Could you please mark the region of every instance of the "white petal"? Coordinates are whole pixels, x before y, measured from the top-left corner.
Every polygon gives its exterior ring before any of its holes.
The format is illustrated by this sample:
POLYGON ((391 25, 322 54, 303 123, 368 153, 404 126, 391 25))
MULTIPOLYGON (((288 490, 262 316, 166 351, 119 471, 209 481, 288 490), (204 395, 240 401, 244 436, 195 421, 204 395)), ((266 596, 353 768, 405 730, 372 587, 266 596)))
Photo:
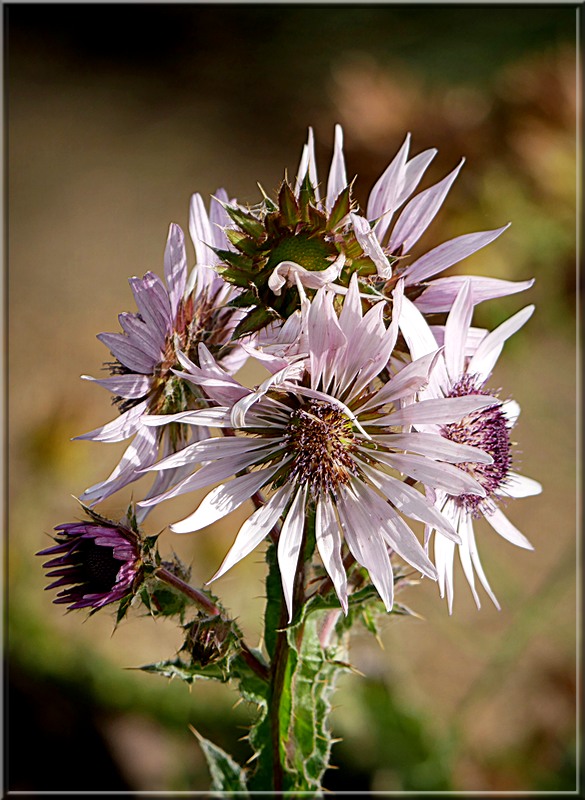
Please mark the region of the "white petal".
POLYGON ((458 549, 459 556, 465 576, 470 587, 478 609, 482 607, 475 586, 475 582, 472 558, 470 548, 470 542, 473 535, 472 521, 469 515, 463 512, 460 519, 459 526, 459 530, 461 538, 461 544, 458 549))
POLYGON ((145 413, 147 406, 147 400, 132 407, 114 420, 106 424, 101 427, 87 433, 73 438, 75 439, 107 442, 111 443, 120 441, 130 437, 136 433, 143 423, 145 413))
POLYGON ((327 188, 326 206, 327 212, 331 210, 338 196, 347 185, 347 180, 343 149, 343 129, 338 123, 335 127, 335 138, 333 155, 328 179, 327 188))
MULTIPOLYGON (((463 494, 472 494, 484 497, 485 491, 478 482, 462 469, 447 463, 434 461, 424 456, 387 453, 378 451, 375 456, 379 461, 393 467, 402 473, 434 488, 442 489, 450 495, 457 497, 463 494)), ((367 452, 366 448, 359 447, 360 451, 367 452)))
POLYGON ((419 283, 446 269, 488 245, 504 232, 510 225, 506 225, 498 229, 462 235, 446 242, 433 249, 409 265, 403 274, 408 285, 419 283))
POLYGON ((445 347, 444 354, 447 371, 452 382, 456 383, 464 372, 464 348, 473 313, 472 292, 470 283, 466 282, 459 292, 447 319, 445 327, 445 347))
POLYGON ((390 278, 392 275, 392 267, 388 260, 374 231, 370 226, 368 220, 354 213, 350 213, 350 217, 356 238, 366 257, 370 259, 375 264, 378 275, 384 278, 390 278))
POLYGON ((522 281, 515 282, 506 280, 476 276, 450 276, 433 280, 419 297, 415 301, 416 306, 423 313, 427 314, 431 313, 448 312, 451 308, 457 294, 463 282, 468 280, 472 282, 473 292, 473 301, 474 305, 487 300, 501 297, 527 290, 534 284, 534 280, 522 281))
POLYGON ((434 545, 435 564, 438 572, 438 583, 441 597, 444 598, 446 593, 450 615, 452 613, 453 601, 453 570, 455 547, 455 543, 447 538, 435 536, 434 545))
POLYGON ((514 472, 508 472, 504 486, 499 489, 500 494, 516 498, 538 495, 542 492, 542 485, 537 481, 514 472))
POLYGON ((376 231, 381 242, 390 224, 392 215, 400 203, 399 199, 404 187, 406 172, 406 165, 411 138, 409 133, 397 154, 372 189, 368 198, 366 216, 369 221, 379 220, 376 225, 376 231))
POLYGON ((496 509, 491 512, 483 514, 485 518, 498 534, 513 544, 524 549, 533 550, 534 548, 527 538, 510 522, 500 509, 496 509))
POLYGON ((452 184, 456 178, 463 164, 465 159, 462 159, 459 165, 441 181, 420 193, 408 203, 398 218, 389 241, 388 248, 393 254, 401 246, 403 253, 407 253, 427 229, 439 210, 452 184))
POLYGON ((455 464, 469 462, 487 464, 493 464, 493 457, 478 448, 453 442, 439 434, 415 432, 408 433, 381 435, 375 437, 376 442, 380 442, 391 449, 402 449, 428 456, 434 459, 444 460, 455 464))
POLYGON ((125 374, 120 375, 115 375, 110 378, 98 379, 85 375, 80 376, 82 379, 94 382, 113 393, 127 399, 136 399, 141 398, 149 392, 152 379, 149 375, 125 374))
POLYGON ((498 610, 500 610, 500 606, 493 592, 482 567, 475 541, 473 525, 471 523, 467 529, 468 537, 468 544, 474 568, 485 590, 498 610))
POLYGON ((306 485, 298 490, 280 531, 277 549, 277 556, 285 600, 289 614, 288 622, 292 621, 293 611, 293 597, 296 572, 302 543, 305 518, 305 506, 307 489, 306 485))
POLYGON ((228 570, 255 549, 265 538, 276 524, 289 499, 293 489, 292 485, 286 485, 275 493, 265 505, 255 511, 242 525, 233 544, 218 571, 207 583, 210 583, 223 575, 228 570))
POLYGON ((339 495, 337 508, 347 544, 356 561, 367 569, 371 579, 385 605, 387 612, 392 610, 394 593, 392 568, 388 552, 378 528, 373 526, 365 511, 358 500, 348 488, 342 487, 339 495))
POLYGON ((446 424, 458 421, 468 414, 486 407, 501 404, 497 397, 477 394, 439 399, 434 398, 413 403, 385 417, 370 422, 367 424, 389 426, 427 424, 446 424))
POLYGON ((505 321, 485 337, 469 363, 467 371, 470 374, 478 375, 481 381, 485 382, 491 373, 507 339, 520 329, 528 320, 534 311, 534 305, 529 305, 505 321))
POLYGON ((203 500, 196 511, 184 519, 171 525, 170 529, 176 533, 186 533, 202 529, 230 513, 255 494, 274 474, 281 465, 277 464, 270 467, 235 478, 227 484, 220 485, 211 491, 203 500))
POLYGON ((340 254, 333 263, 321 270, 309 270, 294 261, 285 260, 279 263, 272 272, 268 280, 268 285, 272 292, 278 296, 282 293, 282 289, 285 285, 294 286, 298 279, 305 288, 318 289, 327 285, 337 279, 345 263, 345 254, 340 254))
POLYGON ((415 393, 427 384, 429 380, 429 375, 435 364, 440 351, 436 350, 408 364, 391 378, 383 387, 358 410, 360 414, 371 408, 379 408, 393 401, 415 393))
POLYGON ((317 504, 315 521, 316 539, 317 548, 326 570, 330 577, 345 614, 348 612, 347 579, 341 556, 341 539, 333 505, 328 497, 320 496, 317 504))
POLYGON ((164 257, 164 266, 166 282, 169 289, 169 296, 172 312, 172 317, 175 318, 177 313, 179 303, 183 296, 185 289, 187 277, 187 263, 183 232, 179 226, 173 223, 170 226, 164 257))

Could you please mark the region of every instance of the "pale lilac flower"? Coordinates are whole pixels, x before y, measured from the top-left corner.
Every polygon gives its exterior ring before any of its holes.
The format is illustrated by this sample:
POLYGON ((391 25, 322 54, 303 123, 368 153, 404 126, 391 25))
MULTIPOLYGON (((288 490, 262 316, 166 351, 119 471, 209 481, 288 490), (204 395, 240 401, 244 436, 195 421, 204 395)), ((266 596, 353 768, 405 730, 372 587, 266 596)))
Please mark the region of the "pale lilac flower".
MULTIPOLYGON (((230 344, 231 335, 243 312, 226 305, 236 292, 217 275, 213 267, 218 263, 212 246, 229 246, 221 225, 230 222, 219 201, 212 200, 209 218, 199 195, 193 195, 191 207, 190 227, 198 262, 189 279, 183 232, 178 225, 171 224, 164 256, 165 281, 150 271, 141 279, 136 277, 129 280, 139 313, 123 313, 118 316, 123 333, 103 333, 97 336, 110 350, 115 360, 107 365, 112 376, 101 380, 82 375, 111 391, 121 413, 116 419, 77 438, 103 442, 117 442, 134 437, 110 476, 85 491, 81 499, 92 506, 143 476, 141 470, 153 464, 161 455, 168 455, 207 433, 175 424, 161 431, 142 424, 146 414, 172 413, 208 405, 200 391, 174 374, 173 368, 179 366, 177 352, 184 352, 196 358, 198 344, 204 341, 228 370, 235 371, 247 356, 240 347, 230 344)), ((149 493, 158 494, 181 476, 179 472, 158 475, 149 493)), ((222 200, 228 197, 221 190, 218 194, 222 200)))
MULTIPOLYGON (((311 296, 323 286, 343 295, 347 292, 351 275, 358 274, 362 296, 371 300, 388 299, 397 281, 402 278, 405 292, 424 313, 449 310, 463 279, 457 276, 439 277, 441 273, 495 240, 507 227, 463 235, 439 245, 423 255, 416 255, 417 243, 437 214, 463 163, 436 184, 415 194, 427 168, 437 151, 431 148, 409 159, 410 135, 370 193, 365 210, 360 210, 353 196, 353 182, 348 183, 344 157, 342 128, 336 124, 333 154, 324 194, 318 180, 313 131, 309 128, 309 138, 303 149, 295 183, 291 185, 285 177, 275 202, 266 195, 258 205, 246 208, 234 201, 223 203, 231 224, 224 230, 233 249, 215 248, 216 268, 225 279, 242 290, 241 302, 248 310, 235 331, 236 339, 247 333, 261 331, 268 325, 282 324, 300 308, 299 285, 311 296)), ((524 290, 532 285, 531 281, 514 282, 477 276, 471 278, 474 303, 524 290)))
MULTIPOLYGON (((533 549, 529 541, 509 520, 499 506, 507 499, 534 495, 541 492, 541 485, 534 480, 520 475, 512 470, 512 447, 510 436, 520 412, 518 404, 512 400, 506 400, 499 405, 473 411, 456 422, 447 424, 436 421, 423 425, 413 420, 414 427, 422 432, 442 435, 447 441, 479 447, 494 458, 490 464, 469 463, 461 466, 484 487, 485 496, 472 495, 466 492, 456 493, 435 488, 436 506, 451 521, 461 540, 459 545, 441 535, 434 538, 434 553, 441 596, 446 593, 450 612, 453 604, 453 572, 455 549, 457 549, 464 572, 478 607, 480 602, 475 586, 475 573, 496 607, 500 607, 487 580, 479 558, 474 531, 474 520, 482 516, 501 537, 522 548, 533 549)), ((444 342, 444 350, 428 385, 419 395, 428 402, 435 398, 448 398, 498 394, 485 388, 506 340, 523 326, 533 313, 535 306, 527 306, 490 333, 469 327, 473 311, 472 286, 468 281, 460 290, 443 330, 431 330, 419 310, 405 299, 399 325, 413 356, 418 359, 437 350, 439 341, 444 342)), ((426 534, 427 542, 434 528, 430 525, 426 534)))
POLYGON ((335 310, 334 295, 323 288, 317 292, 306 313, 307 356, 273 374, 255 392, 243 386, 218 365, 204 346, 200 346, 199 367, 183 357, 183 378, 202 388, 219 407, 177 415, 152 417, 145 422, 157 426, 173 421, 228 429, 237 435, 200 441, 155 465, 158 470, 202 464, 201 468, 159 497, 145 501, 146 506, 219 482, 192 515, 170 527, 178 534, 202 529, 231 512, 262 490, 269 493, 269 499, 245 521, 213 581, 259 545, 282 517, 277 553, 287 607, 292 616, 293 582, 302 547, 306 516, 314 508, 317 549, 343 606, 347 612, 348 592, 343 557, 346 546, 356 562, 366 568, 388 611, 393 605, 393 581, 389 550, 395 552, 423 574, 435 579, 436 570, 400 513, 434 526, 449 538, 459 540, 451 527, 415 488, 397 475, 452 494, 486 495, 478 481, 456 465, 469 462, 490 463, 492 457, 477 449, 448 441, 439 434, 409 433, 404 426, 431 419, 444 424, 455 423, 467 414, 497 403, 497 399, 480 395, 409 403, 417 391, 427 383, 438 353, 431 353, 404 366, 378 389, 373 380, 386 368, 396 343, 402 295, 402 283, 393 292, 394 316, 388 329, 382 320, 386 303, 378 303, 363 314, 355 275, 339 316, 335 310))
POLYGON ((133 593, 142 580, 141 549, 138 534, 123 524, 110 522, 96 516, 85 522, 66 523, 56 527, 55 545, 36 554, 53 557, 43 564, 49 578, 57 578, 45 589, 49 590, 62 587, 53 602, 57 604, 68 604, 69 610, 84 608, 90 608, 92 613, 104 606, 121 600, 133 593))

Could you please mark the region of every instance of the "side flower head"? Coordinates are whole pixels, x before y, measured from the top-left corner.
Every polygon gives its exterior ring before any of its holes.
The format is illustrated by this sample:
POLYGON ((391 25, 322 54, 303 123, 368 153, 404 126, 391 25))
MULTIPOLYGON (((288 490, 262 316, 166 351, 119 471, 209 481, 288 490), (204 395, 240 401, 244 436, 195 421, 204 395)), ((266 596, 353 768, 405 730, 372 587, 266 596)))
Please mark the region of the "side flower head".
MULTIPOLYGON (((419 183, 437 151, 432 148, 409 158, 410 133, 401 148, 370 192, 365 210, 360 209, 353 195, 353 182, 347 182, 342 129, 337 125, 332 159, 325 192, 322 196, 317 173, 313 132, 309 129, 308 143, 304 146, 295 183, 283 180, 276 202, 265 195, 258 205, 247 209, 236 203, 224 203, 232 224, 224 231, 233 248, 214 248, 218 261, 216 268, 224 278, 243 290, 237 302, 248 309, 235 331, 236 338, 246 333, 259 331, 276 320, 281 323, 298 310, 300 301, 296 288, 299 283, 310 293, 326 285, 344 295, 354 272, 360 277, 360 291, 375 298, 389 298, 398 279, 403 278, 405 294, 426 313, 449 310, 461 285, 460 277, 439 278, 440 273, 494 241, 507 227, 463 235, 439 245, 423 255, 412 257, 413 249, 436 216, 461 168, 464 160, 438 183, 416 194, 419 183)), ((474 303, 520 291, 532 286, 532 281, 516 282, 472 276, 474 303)))
MULTIPOLYGON (((104 442, 117 442, 133 437, 132 442, 109 477, 85 491, 81 500, 92 505, 104 499, 141 477, 140 470, 154 463, 159 457, 179 450, 192 439, 193 432, 179 425, 170 426, 162 432, 143 425, 144 415, 156 413, 173 413, 206 405, 204 394, 172 372, 179 365, 178 352, 184 352, 197 359, 197 345, 203 341, 227 369, 237 369, 246 355, 239 346, 231 343, 232 333, 241 315, 240 311, 226 305, 236 292, 215 273, 213 253, 209 244, 228 244, 219 222, 228 222, 218 201, 213 199, 209 218, 199 196, 195 195, 192 200, 190 226, 197 253, 197 265, 189 279, 183 232, 177 225, 171 225, 164 255, 165 281, 150 271, 142 278, 131 278, 130 283, 139 313, 123 313, 118 316, 123 333, 103 333, 97 336, 110 350, 114 360, 107 365, 112 376, 101 380, 82 375, 111 391, 120 412, 119 418, 76 438, 104 442)), ((177 475, 158 476, 150 492, 156 494, 164 490, 170 478, 181 477, 177 475)), ((228 198, 221 190, 217 195, 228 198)))
POLYGON ((56 527, 55 545, 41 551, 36 555, 52 557, 42 565, 47 571, 47 577, 54 580, 47 586, 47 590, 61 588, 53 602, 57 604, 67 604, 69 610, 87 608, 93 613, 104 606, 121 601, 133 595, 141 584, 143 576, 140 539, 137 533, 124 523, 116 523, 92 513, 87 521, 66 523, 56 527))
POLYGON ((304 308, 307 355, 270 376, 255 392, 246 388, 225 372, 201 345, 199 367, 183 358, 183 377, 202 387, 218 407, 184 414, 146 418, 146 423, 159 427, 179 419, 183 424, 212 426, 230 430, 237 435, 199 441, 153 466, 157 471, 201 464, 198 470, 158 497, 144 501, 148 505, 234 477, 211 491, 192 515, 170 527, 178 534, 198 530, 225 516, 263 489, 271 497, 245 521, 213 581, 254 549, 283 520, 278 539, 278 562, 290 617, 293 613, 293 585, 298 562, 302 555, 307 519, 314 515, 317 550, 345 611, 349 605, 345 559, 349 557, 367 570, 388 611, 393 606, 393 574, 389 553, 395 552, 421 573, 435 580, 436 570, 402 515, 432 525, 448 538, 460 541, 451 524, 417 490, 398 475, 453 495, 486 493, 476 478, 457 466, 462 463, 490 463, 491 456, 474 447, 449 441, 439 434, 412 433, 404 426, 431 419, 448 425, 468 414, 499 402, 482 394, 415 402, 416 392, 427 384, 439 350, 403 366, 379 388, 374 380, 388 365, 397 340, 403 284, 393 291, 393 320, 388 328, 383 322, 384 303, 377 303, 363 314, 356 275, 338 314, 334 293, 322 287, 304 308))
MULTIPOLYGON (((510 521, 499 506, 508 499, 539 494, 542 488, 539 482, 514 472, 511 434, 521 409, 514 400, 506 400, 500 404, 471 412, 454 423, 440 424, 436 421, 422 426, 415 424, 418 430, 438 434, 453 443, 476 446, 493 457, 490 464, 466 463, 461 467, 485 489, 483 496, 437 490, 433 492, 437 509, 450 520, 459 535, 460 542, 447 541, 444 536, 436 536, 434 542, 435 563, 438 571, 438 582, 442 597, 446 593, 450 612, 453 604, 454 588, 453 569, 456 549, 478 608, 481 604, 475 586, 475 574, 498 609, 498 602, 487 580, 479 558, 475 537, 474 522, 482 516, 500 536, 523 549, 533 549, 529 541, 510 521)), ((431 329, 415 306, 405 301, 400 327, 414 357, 423 357, 425 353, 434 352, 441 341, 444 345, 443 354, 423 395, 429 399, 443 397, 450 398, 498 394, 486 386, 506 340, 526 323, 534 311, 534 306, 527 306, 490 333, 470 327, 473 309, 471 284, 464 281, 444 327, 431 329)), ((425 534, 428 541, 435 527, 429 525, 425 534)))

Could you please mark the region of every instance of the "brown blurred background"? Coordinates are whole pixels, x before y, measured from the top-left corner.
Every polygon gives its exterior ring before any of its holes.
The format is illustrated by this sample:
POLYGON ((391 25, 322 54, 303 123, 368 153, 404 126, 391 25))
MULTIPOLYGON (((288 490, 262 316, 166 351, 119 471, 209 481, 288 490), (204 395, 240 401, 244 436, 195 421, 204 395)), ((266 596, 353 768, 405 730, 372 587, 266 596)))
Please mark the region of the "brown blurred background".
MULTIPOLYGON (((415 153, 432 146, 440 148, 423 185, 439 180, 465 155, 468 162, 421 246, 426 249, 461 233, 514 224, 497 242, 457 267, 463 272, 518 280, 536 277, 531 291, 478 307, 475 323, 492 327, 529 302, 538 305, 533 319, 507 345, 492 382, 521 403, 516 468, 543 483, 543 495, 509 504, 507 513, 536 546, 533 553, 515 549, 480 522, 479 553, 503 611, 494 609, 486 595, 478 612, 459 569, 452 617, 430 581, 408 591, 403 599, 425 619, 384 618, 381 647, 363 630, 353 635, 352 661, 366 676, 348 675, 336 694, 334 765, 324 784, 331 790, 571 791, 575 789, 576 645, 576 257, 575 248, 576 10, 569 6, 140 5, 27 5, 4 3, 8 270, 8 622, 7 787, 13 790, 204 790, 210 781, 189 723, 244 761, 251 753, 240 739, 250 715, 230 687, 199 683, 189 688, 127 668, 173 656, 180 640, 172 624, 131 615, 112 636, 113 618, 106 611, 88 620, 52 605, 35 551, 47 546, 52 526, 78 517, 74 496, 110 473, 124 446, 69 441, 113 417, 108 393, 79 380, 81 373, 97 375, 108 354, 94 335, 118 329, 117 313, 134 309, 127 277, 162 270, 162 254, 170 221, 187 229, 189 196, 197 190, 207 197, 221 185, 242 201, 258 201, 257 180, 269 193, 277 188, 285 167, 294 175, 308 124, 315 127, 321 179, 327 175, 335 122, 343 123, 348 176, 358 173, 357 194, 361 203, 410 130, 415 153)), ((255 644, 261 627, 264 562, 259 550, 218 582, 216 589, 255 644)), ((183 537, 163 533, 164 548, 192 563, 192 581, 201 585, 217 569, 244 512, 209 530, 183 537)), ((160 530, 195 506, 196 496, 160 508, 149 517, 149 532, 160 530)), ((123 513, 130 492, 106 501, 100 510, 111 517, 123 513)))

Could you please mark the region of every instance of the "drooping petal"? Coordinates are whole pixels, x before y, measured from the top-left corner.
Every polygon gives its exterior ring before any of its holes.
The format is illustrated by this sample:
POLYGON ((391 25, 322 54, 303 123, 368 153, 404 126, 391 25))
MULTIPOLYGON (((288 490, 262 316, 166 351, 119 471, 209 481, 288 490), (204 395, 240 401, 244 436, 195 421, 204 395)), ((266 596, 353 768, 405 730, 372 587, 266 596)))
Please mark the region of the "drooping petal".
POLYGON ((176 533, 186 533, 199 530, 215 522, 230 513, 251 497, 267 483, 281 465, 277 464, 270 467, 235 478, 227 484, 220 485, 211 491, 203 500, 195 512, 182 520, 171 525, 170 529, 176 533))
POLYGON ((294 286, 298 279, 305 288, 318 289, 331 283, 338 278, 345 262, 345 254, 340 254, 335 261, 323 270, 309 270, 294 261, 282 261, 275 267, 268 280, 268 286, 275 295, 280 296, 285 285, 294 286))
POLYGON ((419 283, 446 269, 471 255, 492 242, 510 226, 506 225, 498 229, 462 235, 446 242, 434 248, 409 265, 403 273, 407 285, 419 283))
POLYGON ((456 497, 466 494, 472 494, 484 497, 486 493, 480 483, 462 469, 447 463, 434 461, 424 456, 389 453, 377 451, 376 459, 421 482, 435 488, 442 489, 449 494, 456 497))
POLYGON ((377 528, 373 527, 365 511, 359 501, 351 491, 344 487, 339 495, 337 508, 345 539, 352 554, 358 563, 365 567, 388 612, 392 610, 394 592, 392 567, 387 549, 377 528))
POLYGON ((118 463, 106 480, 90 487, 82 494, 80 499, 87 504, 93 504, 103 500, 141 476, 140 473, 142 469, 152 463, 158 454, 158 443, 156 433, 153 429, 141 428, 138 432, 118 463))
POLYGON ((509 470, 505 482, 499 489, 499 493, 503 495, 518 498, 539 495, 542 491, 542 485, 537 481, 509 470))
POLYGON ((285 601, 289 615, 288 622, 292 621, 293 611, 293 596, 296 572, 302 543, 305 518, 305 506, 307 489, 306 485, 298 489, 283 524, 279 535, 277 549, 277 557, 285 601))
POLYGON ((378 275, 384 278, 390 278, 392 275, 392 267, 388 260, 374 231, 371 227, 369 221, 355 213, 351 213, 350 218, 356 238, 363 251, 364 255, 372 261, 376 267, 378 275))
POLYGON ((256 548, 266 537, 274 527, 285 508, 293 491, 293 485, 289 484, 282 487, 275 493, 265 505, 255 511, 242 525, 233 544, 217 572, 207 583, 211 583, 217 579, 256 548))
POLYGON ((317 503, 315 521, 316 544, 325 569, 330 577, 345 614, 348 612, 347 577, 343 564, 341 554, 341 538, 333 505, 328 496, 320 495, 317 503))
POLYGON ((80 376, 84 380, 91 381, 107 389, 114 394, 127 399, 138 399, 143 397, 149 392, 152 380, 150 376, 139 374, 122 374, 103 379, 98 379, 85 375, 80 376))
POLYGON ((498 534, 513 544, 524 549, 533 550, 533 546, 529 541, 508 519, 501 510, 497 508, 489 512, 484 513, 484 517, 498 534))
POLYGON ((147 400, 132 407, 114 420, 85 434, 74 437, 74 439, 107 442, 116 442, 121 441, 133 435, 138 431, 142 424, 143 417, 147 408, 147 400))

